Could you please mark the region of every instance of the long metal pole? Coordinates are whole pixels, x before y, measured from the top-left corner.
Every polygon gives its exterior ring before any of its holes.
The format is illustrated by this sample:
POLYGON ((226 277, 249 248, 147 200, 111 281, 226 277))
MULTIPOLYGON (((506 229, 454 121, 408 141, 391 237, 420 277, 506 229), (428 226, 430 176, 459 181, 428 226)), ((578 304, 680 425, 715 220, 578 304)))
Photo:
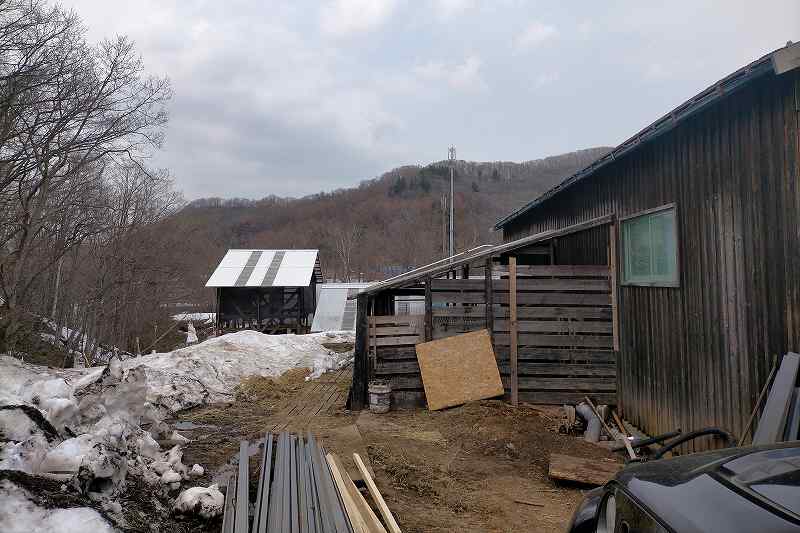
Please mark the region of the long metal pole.
POLYGON ((450 171, 450 206, 449 229, 449 255, 452 257, 454 254, 454 169, 451 162, 450 171))

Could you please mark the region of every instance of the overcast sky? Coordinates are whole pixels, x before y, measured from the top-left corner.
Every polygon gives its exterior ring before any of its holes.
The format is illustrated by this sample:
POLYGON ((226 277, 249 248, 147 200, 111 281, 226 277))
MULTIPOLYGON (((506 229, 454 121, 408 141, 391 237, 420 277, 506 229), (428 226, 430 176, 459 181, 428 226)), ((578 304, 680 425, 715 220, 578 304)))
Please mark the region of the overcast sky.
POLYGON ((270 194, 296 196, 353 185, 400 165, 445 159, 449 143, 457 146, 459 159, 523 161, 596 145, 614 145, 718 79, 790 40, 800 40, 800 0, 643 1, 397 0, 270 1, 266 0, 63 0, 83 17, 92 41, 125 33, 134 39, 150 73, 170 76, 174 91, 165 147, 153 163, 170 169, 188 199, 209 196, 261 198, 270 194))

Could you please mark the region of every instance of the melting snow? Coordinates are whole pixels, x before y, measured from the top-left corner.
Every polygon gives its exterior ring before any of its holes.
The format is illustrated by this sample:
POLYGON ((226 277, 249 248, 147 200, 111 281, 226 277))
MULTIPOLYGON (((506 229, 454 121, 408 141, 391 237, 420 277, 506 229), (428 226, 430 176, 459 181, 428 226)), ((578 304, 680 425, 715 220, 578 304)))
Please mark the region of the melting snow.
MULTIPOLYGON (((315 377, 348 361, 352 354, 338 354, 324 348, 323 343, 353 342, 353 332, 333 332, 304 335, 267 335, 252 331, 243 331, 222 336, 167 353, 158 353, 121 361, 113 358, 106 367, 60 370, 25 364, 15 358, 0 356, 0 405, 27 405, 36 407, 61 435, 55 439, 19 410, 11 409, 0 411, 0 434, 8 441, 0 444, 0 468, 61 475, 75 487, 113 506, 113 499, 125 490, 125 478, 129 475, 139 476, 148 483, 162 485, 165 490, 177 490, 183 482, 202 474, 203 468, 196 464, 190 469, 182 463, 183 436, 169 430, 162 420, 165 415, 184 409, 230 398, 235 386, 247 375, 278 376, 295 367, 311 367, 315 377), (163 451, 155 439, 170 440, 178 443, 171 450, 163 451), (142 431, 141 424, 150 424, 150 431, 142 431)), ((48 510, 37 507, 11 484, 0 486, 8 495, 9 504, 0 508, 0 531, 111 531, 110 526, 92 509, 48 510), (3 526, 3 520, 9 520, 9 509, 17 509, 24 522, 14 522, 14 530, 3 526)), ((181 512, 196 512, 206 517, 217 515, 221 495, 214 485, 207 488, 198 487, 182 492, 174 507, 181 512)))
POLYGON ((0 484, 0 531, 7 533, 25 533, 36 532, 59 533, 81 533, 89 531, 99 533, 116 531, 98 512, 90 508, 48 509, 36 505, 25 490, 3 479, 0 484))

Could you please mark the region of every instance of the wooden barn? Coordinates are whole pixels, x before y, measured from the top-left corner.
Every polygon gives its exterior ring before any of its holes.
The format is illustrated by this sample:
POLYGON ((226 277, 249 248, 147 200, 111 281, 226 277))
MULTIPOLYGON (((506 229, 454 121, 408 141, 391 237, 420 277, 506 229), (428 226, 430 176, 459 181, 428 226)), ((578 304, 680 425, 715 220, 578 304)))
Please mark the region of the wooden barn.
POLYGON ((224 256, 205 285, 216 289, 217 328, 222 331, 233 331, 241 329, 253 329, 267 333, 309 333, 316 306, 316 286, 323 280, 317 250, 254 250, 230 249, 224 256))
MULTIPOLYGON (((395 407, 425 403, 413 346, 421 341, 475 329, 489 328, 507 394, 529 402, 558 403, 579 399, 586 392, 603 402, 616 403, 626 418, 652 435, 679 428, 685 431, 716 425, 739 437, 776 358, 790 350, 800 350, 800 43, 782 48, 734 72, 655 121, 602 158, 497 223, 505 244, 476 249, 371 286, 358 296, 357 344, 351 399, 354 409, 365 405, 367 380, 384 377, 393 383, 395 407), (402 294, 425 294, 426 306, 423 316, 393 316, 391 300, 402 294)), ((695 440, 694 450, 715 446, 711 440, 695 440)))
MULTIPOLYGON (((497 223, 507 242, 609 216, 609 222, 553 241, 553 264, 613 266, 618 307, 617 400, 625 417, 649 433, 716 426, 740 436, 776 357, 800 347, 800 43, 780 49, 734 72, 668 113, 599 160, 497 223)), ((714 445, 704 441, 699 448, 714 445)))

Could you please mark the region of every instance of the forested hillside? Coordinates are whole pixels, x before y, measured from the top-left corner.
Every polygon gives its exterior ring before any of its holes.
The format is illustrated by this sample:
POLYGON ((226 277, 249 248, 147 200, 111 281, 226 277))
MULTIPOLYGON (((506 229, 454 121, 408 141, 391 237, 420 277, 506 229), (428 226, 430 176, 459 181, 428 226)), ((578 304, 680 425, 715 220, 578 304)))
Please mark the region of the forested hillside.
MULTIPOLYGON (((405 166, 394 169, 373 180, 362 182, 358 187, 317 194, 299 199, 268 197, 258 200, 210 198, 194 201, 171 221, 201 246, 193 246, 192 266, 183 279, 186 291, 194 301, 207 300, 209 294, 201 289, 210 272, 228 248, 320 248, 325 276, 339 280, 378 279, 442 257, 444 240, 443 229, 447 221, 442 197, 449 191, 449 171, 446 160, 425 166, 405 166)), ((608 148, 593 148, 522 163, 457 161, 455 173, 456 250, 462 250, 499 240, 500 235, 491 232, 491 225, 502 215, 528 201, 606 152, 608 148)))

